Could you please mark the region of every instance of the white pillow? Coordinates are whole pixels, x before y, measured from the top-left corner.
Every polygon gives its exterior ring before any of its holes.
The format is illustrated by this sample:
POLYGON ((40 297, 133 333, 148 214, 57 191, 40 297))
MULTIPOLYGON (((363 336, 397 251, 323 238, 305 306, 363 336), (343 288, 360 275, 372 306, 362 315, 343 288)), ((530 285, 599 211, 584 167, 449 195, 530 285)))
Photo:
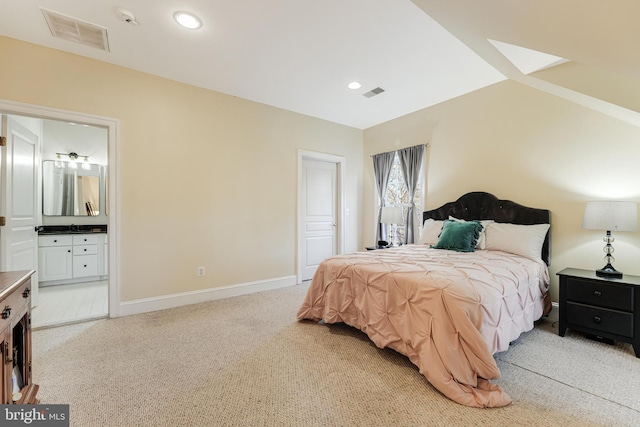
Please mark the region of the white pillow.
MULTIPOLYGON (((481 232, 477 241, 476 248, 481 249, 485 249, 486 247, 486 231, 488 224, 492 223, 495 221, 493 220, 478 220, 481 224, 483 227, 481 232)), ((465 220, 454 218, 456 217, 450 216, 449 215, 449 219, 452 220, 460 222, 466 222, 465 220)))
POLYGON ((430 218, 424 221, 422 232, 421 236, 417 244, 436 244, 443 225, 444 221, 439 220, 435 220, 430 218))
POLYGON ((486 232, 486 249, 504 251, 532 259, 538 260, 541 259, 541 250, 550 224, 523 225, 506 223, 497 223, 495 222, 488 225, 486 232))

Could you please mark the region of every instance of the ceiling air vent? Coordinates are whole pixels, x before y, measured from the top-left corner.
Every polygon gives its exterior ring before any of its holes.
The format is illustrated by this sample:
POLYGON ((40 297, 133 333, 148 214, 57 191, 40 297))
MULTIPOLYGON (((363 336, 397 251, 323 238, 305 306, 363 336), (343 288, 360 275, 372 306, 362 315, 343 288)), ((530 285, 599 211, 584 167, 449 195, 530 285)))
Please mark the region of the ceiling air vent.
POLYGON ((375 88, 370 91, 363 94, 364 97, 370 98, 379 94, 385 92, 385 90, 379 87, 375 88))
POLYGON ((103 50, 109 52, 109 47, 106 28, 101 26, 84 21, 41 8, 50 30, 53 36, 59 38, 71 41, 103 50))

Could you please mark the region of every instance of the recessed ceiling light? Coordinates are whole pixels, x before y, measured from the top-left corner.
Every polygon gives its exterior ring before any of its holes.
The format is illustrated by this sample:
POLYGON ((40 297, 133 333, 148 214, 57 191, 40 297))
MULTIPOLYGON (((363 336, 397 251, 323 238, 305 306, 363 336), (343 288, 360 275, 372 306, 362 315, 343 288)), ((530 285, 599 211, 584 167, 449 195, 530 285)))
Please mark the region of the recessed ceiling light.
POLYGON ((361 88, 361 83, 360 83, 356 81, 349 83, 347 86, 348 88, 353 90, 361 88))
POLYGON ((199 18, 189 12, 179 11, 174 14, 174 18, 178 24, 186 28, 191 29, 196 29, 201 28, 202 24, 199 18))

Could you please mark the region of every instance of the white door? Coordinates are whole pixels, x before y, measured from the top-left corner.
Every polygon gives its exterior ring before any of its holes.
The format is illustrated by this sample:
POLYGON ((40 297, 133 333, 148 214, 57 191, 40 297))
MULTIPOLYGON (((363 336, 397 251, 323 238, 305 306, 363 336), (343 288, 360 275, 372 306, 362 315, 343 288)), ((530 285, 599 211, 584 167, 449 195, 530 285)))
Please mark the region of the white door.
POLYGON ((311 279, 321 261, 337 253, 337 219, 338 215, 337 180, 337 166, 335 162, 304 158, 302 160, 300 202, 300 217, 302 222, 299 228, 301 235, 300 261, 301 265, 300 271, 302 281, 311 279))
MULTIPOLYGON (((2 135, 6 136, 6 146, 2 148, 0 186, 2 205, 0 209, 1 215, 6 218, 6 225, 0 228, 0 270, 4 271, 19 270, 37 270, 38 262, 38 236, 36 230, 38 215, 37 190, 39 139, 37 135, 19 123, 13 117, 4 115, 2 119, 2 135)), ((37 297, 37 287, 38 279, 37 272, 32 278, 32 289, 34 304, 37 297)))

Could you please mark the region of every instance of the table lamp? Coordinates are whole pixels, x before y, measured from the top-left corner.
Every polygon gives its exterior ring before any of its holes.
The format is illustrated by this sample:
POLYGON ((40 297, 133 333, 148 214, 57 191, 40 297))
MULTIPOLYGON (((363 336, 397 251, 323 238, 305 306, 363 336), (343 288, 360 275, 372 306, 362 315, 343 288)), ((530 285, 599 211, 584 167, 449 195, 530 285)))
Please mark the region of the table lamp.
POLYGON ((399 207, 382 207, 381 222, 386 224, 390 224, 392 228, 392 235, 390 238, 391 245, 394 246, 399 242, 396 242, 397 238, 397 224, 404 224, 403 208, 398 206, 399 207))
POLYGON ((582 228, 585 229, 606 230, 606 234, 603 239, 606 244, 603 249, 606 254, 604 258, 606 265, 602 268, 596 271, 596 275, 600 277, 613 278, 622 278, 623 274, 611 265, 615 260, 612 255, 614 249, 611 243, 615 240, 611 233, 612 230, 619 231, 637 231, 638 227, 637 206, 635 202, 621 201, 589 201, 586 205, 583 219, 582 228))

